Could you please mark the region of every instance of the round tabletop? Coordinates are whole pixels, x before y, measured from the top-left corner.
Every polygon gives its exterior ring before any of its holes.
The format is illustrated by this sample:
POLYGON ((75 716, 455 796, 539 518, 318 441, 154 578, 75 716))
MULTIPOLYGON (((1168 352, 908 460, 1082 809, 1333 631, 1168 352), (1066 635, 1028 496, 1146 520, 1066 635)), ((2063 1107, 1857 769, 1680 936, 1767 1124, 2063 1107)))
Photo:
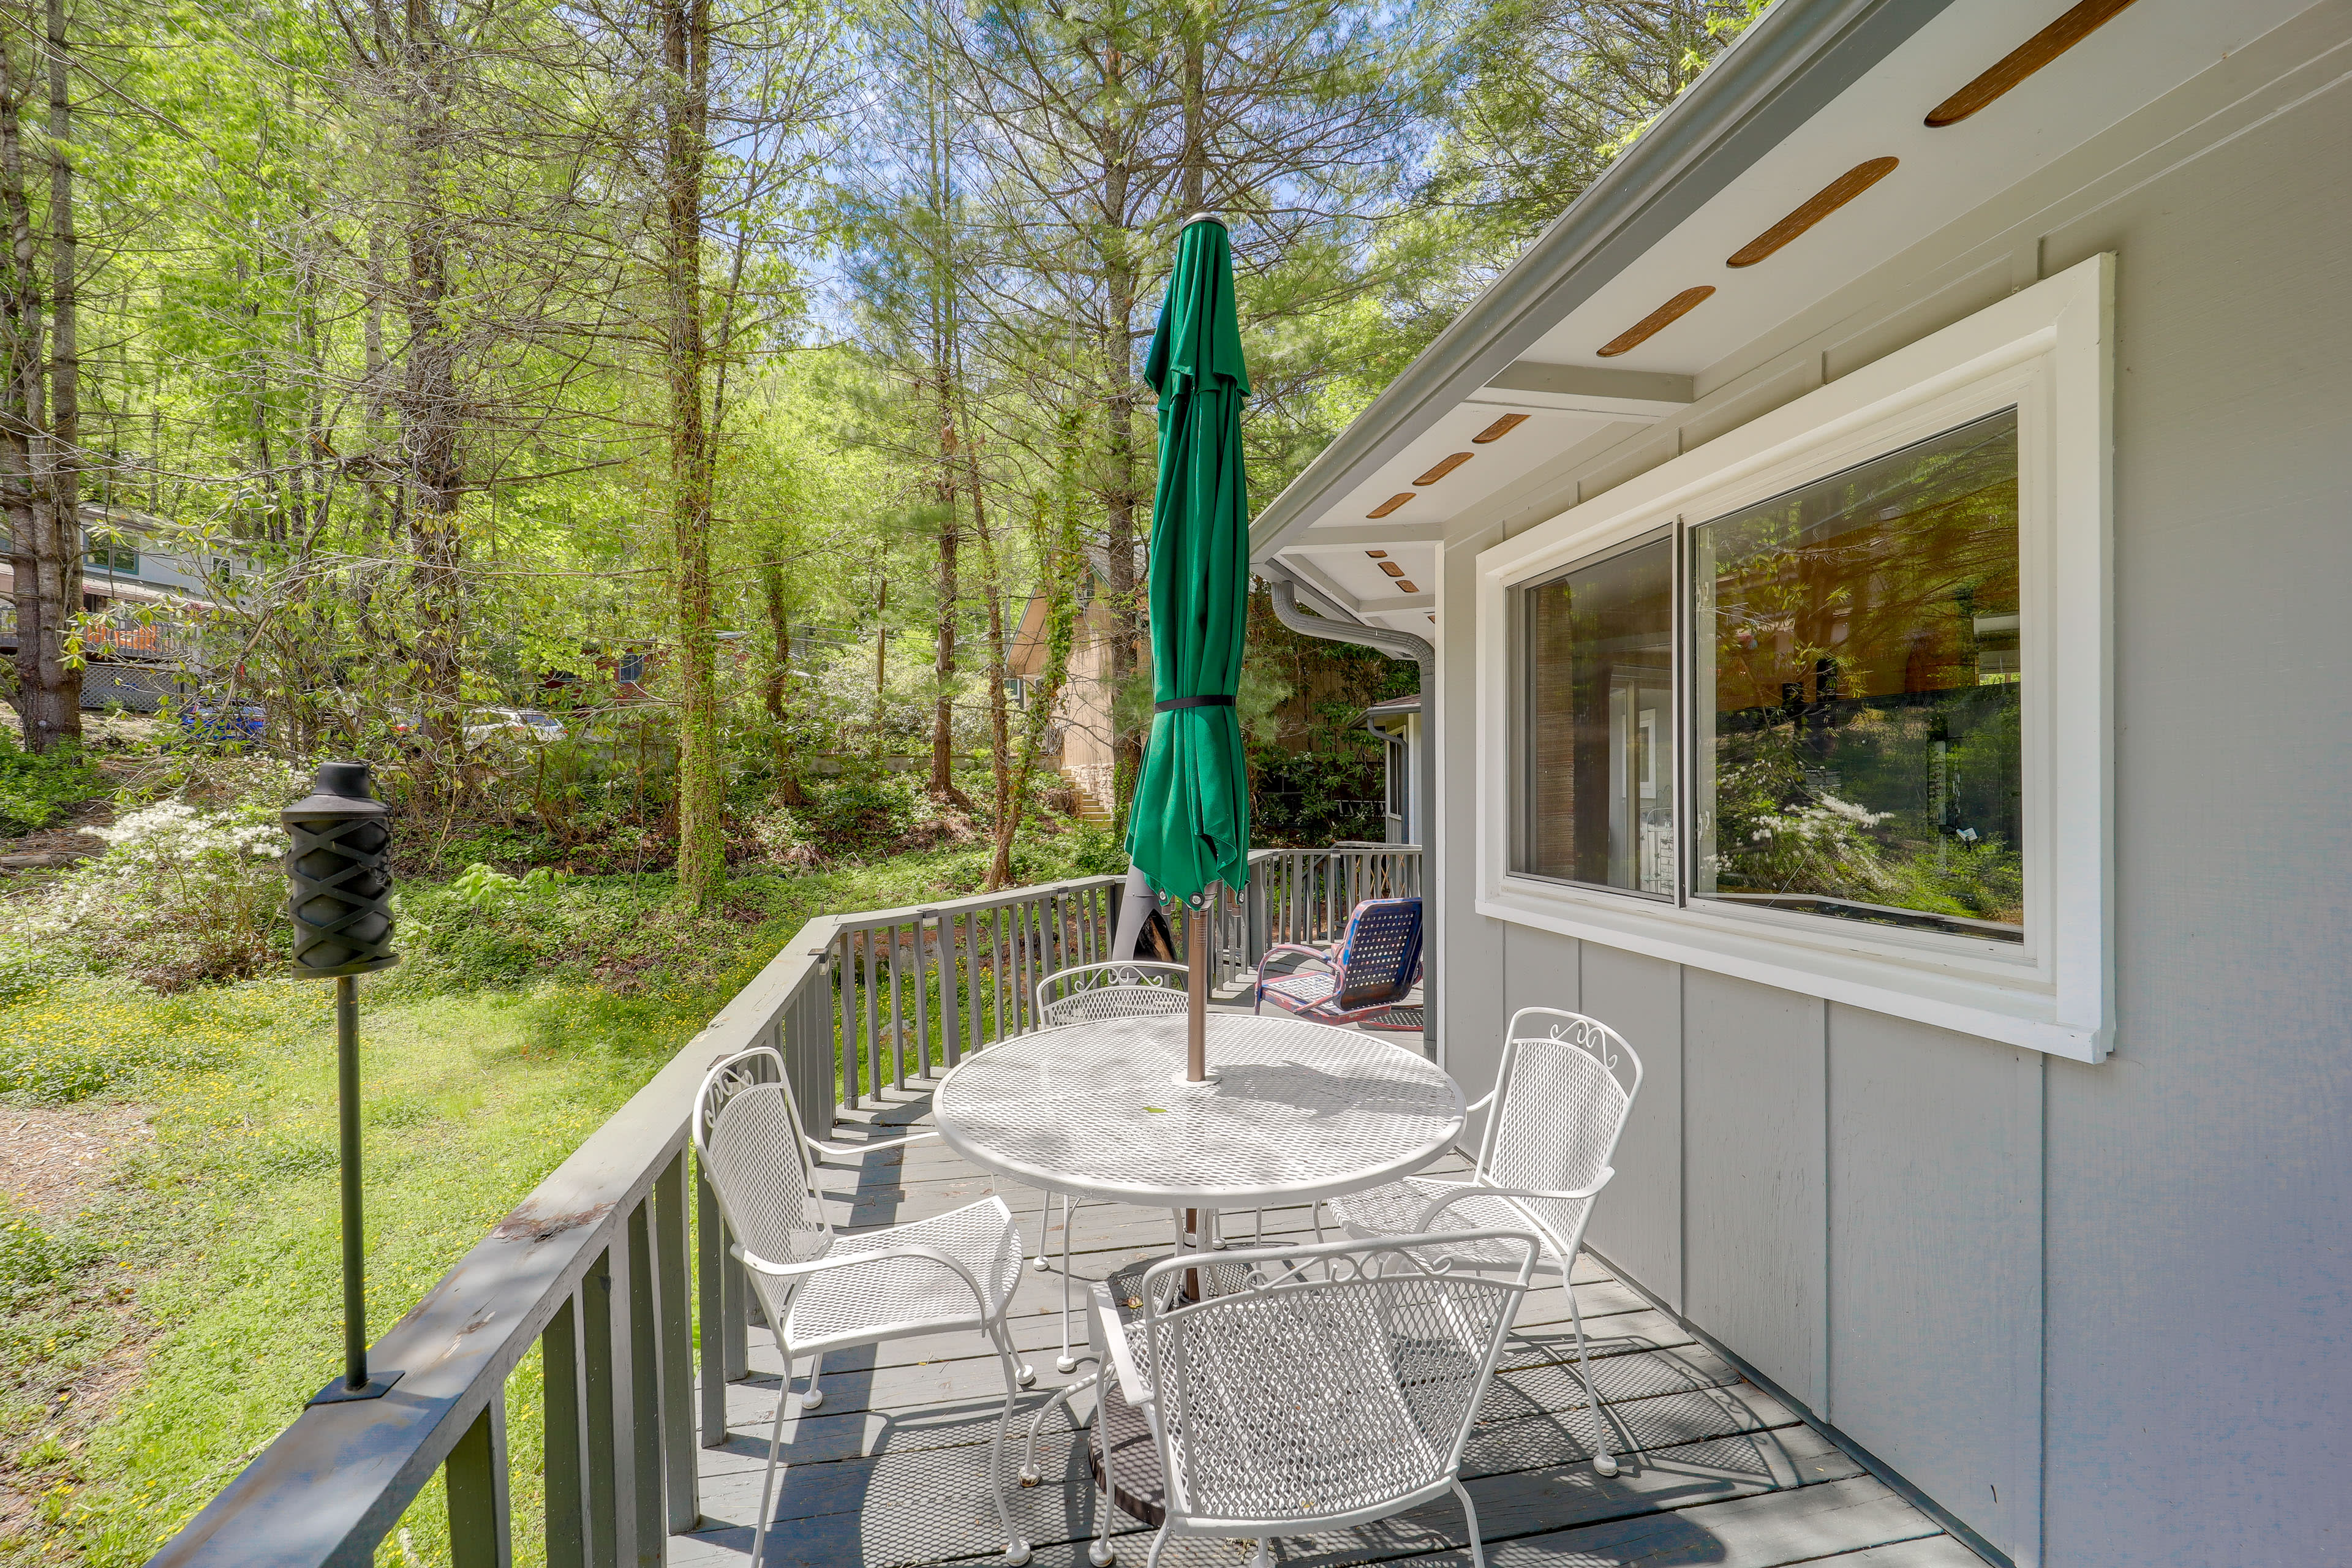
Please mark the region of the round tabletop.
POLYGON ((1207 1060, 1218 1079, 1204 1085, 1183 1084, 1184 1019, 1169 1015, 1069 1025, 998 1042, 966 1058, 947 1075, 935 1093, 935 1120, 943 1142, 973 1163, 1044 1190, 1155 1206, 1223 1209, 1326 1198, 1374 1186, 1427 1165, 1451 1145, 1465 1123, 1465 1100, 1452 1079, 1419 1055, 1370 1036, 1286 1017, 1213 1014, 1207 1020, 1207 1060))

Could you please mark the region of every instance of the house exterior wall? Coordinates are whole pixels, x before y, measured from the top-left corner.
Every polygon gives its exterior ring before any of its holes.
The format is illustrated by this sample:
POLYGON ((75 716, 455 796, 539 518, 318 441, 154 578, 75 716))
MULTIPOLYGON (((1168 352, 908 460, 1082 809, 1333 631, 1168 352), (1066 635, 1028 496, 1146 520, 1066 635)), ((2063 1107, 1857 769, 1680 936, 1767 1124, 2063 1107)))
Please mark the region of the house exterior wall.
POLYGON ((2021 1564, 2298 1564, 2345 1560, 2352 1522, 2344 1414, 2352 1394, 2342 1329, 2352 1303, 2352 816, 2342 806, 2352 695, 2342 604, 2352 563, 2352 227, 2343 155, 2352 145, 2352 88, 2341 83, 2347 8, 2324 5, 1955 224, 1710 378, 1687 416, 1564 459, 1454 527, 1441 564, 1438 910, 1445 1061, 1467 1085, 1490 1078, 1509 1010, 1536 1003, 1580 1008, 1616 1026, 1642 1055, 1648 1076, 1590 1238, 1604 1256, 2021 1564), (2116 1032, 2109 1061, 2081 1064, 1483 917, 1474 910, 1477 759, 1461 716, 1475 710, 1475 558, 1483 548, 2097 253, 2117 257, 2115 485, 2116 1032))

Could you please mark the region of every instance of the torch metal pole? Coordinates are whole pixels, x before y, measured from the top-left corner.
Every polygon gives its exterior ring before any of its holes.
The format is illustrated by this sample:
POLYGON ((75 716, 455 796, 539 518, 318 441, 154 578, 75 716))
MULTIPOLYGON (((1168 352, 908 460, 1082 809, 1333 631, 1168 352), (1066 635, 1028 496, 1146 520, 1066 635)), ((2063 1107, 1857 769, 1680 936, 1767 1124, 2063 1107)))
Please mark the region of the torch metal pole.
POLYGON ((341 1193, 344 1314, 344 1386, 355 1394, 368 1387, 362 1195, 357 976, 345 974, 335 978, 341 1160, 341 1193))

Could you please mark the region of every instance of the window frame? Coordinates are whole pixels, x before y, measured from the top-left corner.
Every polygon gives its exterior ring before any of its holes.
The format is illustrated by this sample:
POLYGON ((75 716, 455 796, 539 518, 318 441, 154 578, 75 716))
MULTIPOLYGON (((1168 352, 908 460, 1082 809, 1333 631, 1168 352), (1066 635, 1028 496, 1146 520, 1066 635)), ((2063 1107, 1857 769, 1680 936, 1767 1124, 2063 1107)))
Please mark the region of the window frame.
POLYGON ((2111 531, 2112 258, 2090 259, 1692 449, 1478 555, 1477 661, 1479 766, 1476 907, 1480 913, 2074 1058, 2102 1060, 2112 1035, 2111 531), (1691 867, 1697 767, 1690 710, 1696 586, 1689 554, 1696 527, 2013 405, 2018 413, 2026 941, 2021 944, 1692 898, 1691 867), (1672 899, 1515 872, 1525 683, 1520 591, 1664 529, 1675 537, 1676 877, 1672 899))

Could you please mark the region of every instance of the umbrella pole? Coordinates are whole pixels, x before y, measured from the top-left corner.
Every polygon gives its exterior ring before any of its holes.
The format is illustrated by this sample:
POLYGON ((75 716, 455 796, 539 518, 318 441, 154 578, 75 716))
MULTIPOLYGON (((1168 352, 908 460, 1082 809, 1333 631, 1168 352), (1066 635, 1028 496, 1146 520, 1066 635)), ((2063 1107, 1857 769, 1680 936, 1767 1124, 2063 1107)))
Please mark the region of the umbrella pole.
MULTIPOLYGON (((1186 943, 1187 978, 1187 1080, 1193 1083, 1206 1082, 1205 1036, 1209 979, 1210 919, 1205 908, 1196 908, 1190 912, 1186 943)), ((1196 1249, 1205 1246, 1198 1210, 1187 1210, 1185 1222, 1196 1249)), ((1192 1301, 1202 1299, 1198 1268, 1186 1269, 1185 1296, 1192 1301)))

